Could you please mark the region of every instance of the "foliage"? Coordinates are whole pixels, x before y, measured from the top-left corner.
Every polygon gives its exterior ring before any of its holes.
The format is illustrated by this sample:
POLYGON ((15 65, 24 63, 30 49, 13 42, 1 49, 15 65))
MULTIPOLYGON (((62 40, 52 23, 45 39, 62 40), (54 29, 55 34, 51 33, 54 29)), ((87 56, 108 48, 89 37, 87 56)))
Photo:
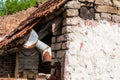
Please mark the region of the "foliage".
POLYGON ((45 0, 0 0, 0 6, 1 4, 0 9, 0 16, 11 14, 15 13, 22 10, 27 9, 27 8, 32 6, 36 6, 36 2, 39 1, 43 2, 45 0))

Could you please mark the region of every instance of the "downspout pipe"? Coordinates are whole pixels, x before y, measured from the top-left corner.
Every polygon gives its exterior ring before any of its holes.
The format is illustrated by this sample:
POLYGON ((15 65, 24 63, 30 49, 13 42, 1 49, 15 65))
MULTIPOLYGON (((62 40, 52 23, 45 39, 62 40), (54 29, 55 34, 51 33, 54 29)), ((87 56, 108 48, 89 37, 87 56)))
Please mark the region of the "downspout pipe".
POLYGON ((38 40, 35 47, 41 51, 42 55, 42 61, 45 62, 51 62, 52 59, 51 58, 52 53, 51 52, 51 47, 39 40, 38 40))
POLYGON ((33 48, 37 48, 41 53, 42 57, 42 61, 43 63, 47 62, 51 62, 52 60, 51 55, 52 57, 51 48, 51 47, 44 43, 45 42, 40 41, 37 33, 33 30, 31 30, 30 34, 27 40, 23 45, 24 48, 29 48, 29 49, 33 48))

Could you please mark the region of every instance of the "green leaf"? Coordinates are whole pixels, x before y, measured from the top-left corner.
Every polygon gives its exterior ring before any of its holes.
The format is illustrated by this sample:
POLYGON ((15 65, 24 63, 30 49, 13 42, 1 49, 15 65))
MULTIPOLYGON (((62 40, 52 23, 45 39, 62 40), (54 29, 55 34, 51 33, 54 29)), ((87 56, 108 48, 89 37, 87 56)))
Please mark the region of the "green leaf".
POLYGON ((11 14, 15 13, 19 11, 24 10, 32 6, 36 6, 36 2, 39 1, 43 2, 44 1, 46 0, 0 0, 0 6, 1 4, 0 9, 0 16, 11 14))

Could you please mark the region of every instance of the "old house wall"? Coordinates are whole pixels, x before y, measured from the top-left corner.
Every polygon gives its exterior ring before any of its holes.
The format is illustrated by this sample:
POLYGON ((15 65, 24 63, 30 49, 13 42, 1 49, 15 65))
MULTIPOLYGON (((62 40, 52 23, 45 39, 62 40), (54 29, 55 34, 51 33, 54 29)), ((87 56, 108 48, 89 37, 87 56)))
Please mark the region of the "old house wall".
POLYGON ((61 67, 60 71, 56 69, 52 69, 51 73, 55 75, 54 78, 56 78, 62 80, 119 80, 120 78, 119 76, 120 72, 119 63, 120 65, 119 58, 120 54, 119 56, 120 50, 119 52, 120 46, 119 38, 120 36, 120 29, 119 25, 120 19, 120 7, 119 3, 120 3, 118 0, 71 0, 66 3, 64 7, 65 11, 63 15, 64 19, 63 21, 63 25, 61 27, 57 32, 52 38, 52 43, 53 59, 53 63, 57 62, 61 62, 61 67), (86 20, 89 19, 91 20, 86 20))
POLYGON ((15 71, 14 73, 15 68, 15 64, 16 62, 15 59, 16 59, 15 54, 10 55, 12 54, 5 56, 0 56, 0 77, 8 77, 8 73, 11 77, 15 77, 14 76, 15 71))
MULTIPOLYGON (((4 17, 0 17, 0 41, 4 39, 4 37, 10 33, 12 31, 23 21, 29 16, 30 16, 30 14, 34 12, 37 8, 33 7, 29 8, 26 10, 21 11, 15 14, 3 16, 4 17)), ((2 56, 0 56, 0 77, 8 77, 8 74, 12 77, 16 76, 15 75, 15 71, 16 59, 16 55, 15 54, 17 53, 13 53, 13 54, 2 56)), ((15 52, 17 51, 12 51, 15 52)), ((22 57, 21 59, 23 60, 22 57)))
MULTIPOLYGON (((63 20, 62 21, 61 25, 57 26, 59 25, 56 23, 52 23, 52 28, 57 28, 57 30, 53 31, 52 42, 51 46, 52 48, 52 57, 53 61, 51 65, 51 74, 55 76, 50 77, 58 80, 110 80, 114 79, 115 80, 119 80, 120 69, 119 66, 119 55, 120 41, 119 43, 120 31, 119 25, 120 19, 120 8, 119 4, 120 2, 117 0, 69 0, 61 9, 65 10, 63 14, 59 14, 61 15, 63 20), (91 20, 86 20, 89 19, 91 20), (118 23, 113 23, 116 22, 118 23)), ((57 16, 54 14, 53 12, 54 16, 57 16)), ((2 62, 2 58, 0 58, 1 60, 2 62)), ((8 73, 7 71, 6 74, 8 73)))

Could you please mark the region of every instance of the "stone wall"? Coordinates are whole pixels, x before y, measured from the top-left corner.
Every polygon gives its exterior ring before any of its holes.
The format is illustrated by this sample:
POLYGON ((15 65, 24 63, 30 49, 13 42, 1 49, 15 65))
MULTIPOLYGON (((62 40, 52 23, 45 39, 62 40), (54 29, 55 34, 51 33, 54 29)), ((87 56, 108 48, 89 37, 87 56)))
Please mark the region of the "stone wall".
POLYGON ((120 29, 119 24, 120 20, 119 18, 120 16, 119 11, 120 7, 119 5, 120 1, 116 0, 72 0, 67 2, 64 6, 65 11, 63 14, 63 22, 60 29, 58 31, 54 32, 53 33, 52 41, 53 61, 52 65, 53 65, 57 62, 60 62, 61 68, 62 69, 52 69, 51 73, 54 75, 54 79, 57 78, 57 80, 119 80, 120 78, 119 76, 120 72, 119 64, 120 42, 119 38, 120 36, 120 29))
POLYGON ((105 19, 109 21, 120 22, 120 4, 119 6, 120 2, 119 0, 77 0, 79 1, 81 5, 80 12, 80 16, 85 19, 95 19, 96 20, 105 19))

